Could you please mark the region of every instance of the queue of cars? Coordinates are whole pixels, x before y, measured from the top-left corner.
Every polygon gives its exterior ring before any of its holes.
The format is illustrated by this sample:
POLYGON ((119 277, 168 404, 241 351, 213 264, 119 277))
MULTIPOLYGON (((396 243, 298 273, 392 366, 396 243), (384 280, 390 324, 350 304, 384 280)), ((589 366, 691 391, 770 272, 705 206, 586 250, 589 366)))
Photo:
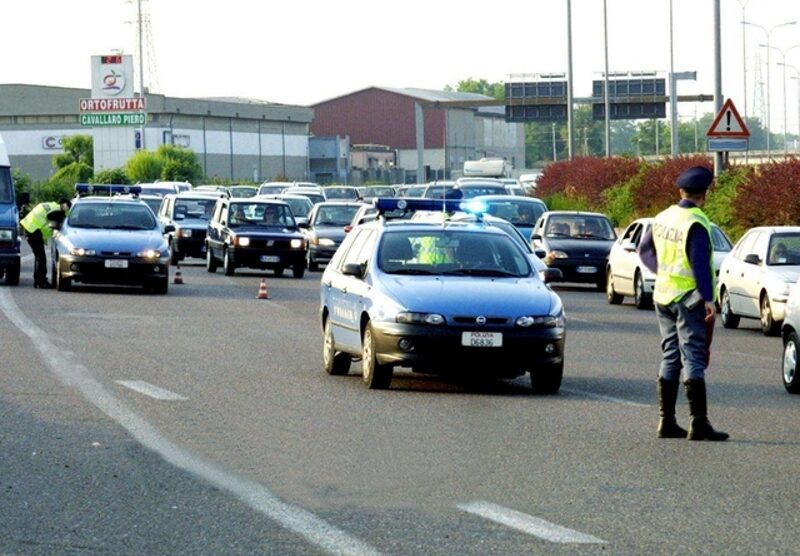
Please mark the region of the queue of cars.
MULTIPOLYGON (((310 184, 264 184, 282 188, 272 195, 265 188, 205 186, 188 191, 179 182, 143 186, 79 186, 77 193, 103 193, 104 197, 80 197, 51 244, 52 276, 58 291, 70 290, 74 283, 139 285, 155 293, 168 293, 169 266, 189 257, 204 259, 209 273, 221 266, 229 277, 240 267, 271 271, 279 277, 288 268, 297 279, 327 263, 323 279, 321 314, 332 315, 325 342, 326 370, 335 375, 345 367, 343 362, 365 357, 365 381, 372 389, 388 386, 394 364, 429 370, 427 361, 391 344, 398 339, 375 324, 365 340, 366 329, 360 321, 359 343, 349 336, 357 327, 352 321, 348 332, 337 319, 357 309, 353 304, 337 305, 340 299, 359 300, 361 316, 371 322, 377 314, 384 319, 387 307, 376 309, 369 298, 348 296, 344 290, 372 292, 374 285, 388 285, 388 298, 378 300, 394 307, 404 294, 419 303, 421 289, 461 283, 449 276, 491 277, 492 288, 500 288, 500 278, 536 276, 541 287, 556 281, 588 283, 605 292, 609 304, 619 304, 629 295, 638 309, 652 308, 653 275, 642 263, 637 252, 639 242, 652 224, 652 218, 639 219, 628 225, 618 238, 606 215, 577 211, 551 211, 538 199, 507 193, 510 185, 480 177, 425 185, 426 199, 403 197, 404 191, 393 187, 383 192, 395 194, 391 199, 378 198, 374 204, 363 203, 365 191, 325 188, 310 184), (449 252, 430 269, 421 260, 448 241, 423 226, 467 234, 501 231, 526 257, 528 268, 507 269, 509 253, 488 255, 490 236, 482 236, 483 244, 460 234, 449 245, 449 252), (371 267, 382 260, 383 233, 389 229, 410 234, 402 268, 371 267), (338 294, 328 278, 351 283, 338 294), (163 197, 145 192, 168 187, 163 197), (395 275, 440 277, 435 279, 399 278, 395 275), (353 279, 367 283, 367 289, 352 286, 353 279), (465 264, 468 251, 473 251, 472 268, 465 264), (366 244, 363 230, 373 230, 366 244), (353 262, 363 267, 357 274, 353 262), (547 254, 547 267, 540 259, 547 254), (414 237, 413 230, 426 232, 414 237)), ((800 393, 797 363, 800 328, 800 294, 795 286, 800 274, 800 227, 777 226, 750 229, 734 246, 718 226, 711 225, 722 326, 735 329, 743 318, 759 319, 764 335, 782 335, 784 348, 782 375, 787 392, 800 393)), ((563 372, 563 355, 559 361, 548 359, 541 374, 512 364, 505 369, 516 376, 529 371, 535 391, 556 392, 563 372)), ((487 347, 502 347, 503 330, 482 336, 474 330, 461 338, 485 338, 487 347)), ((557 353, 563 353, 563 336, 554 344, 557 353)), ((412 345, 424 345, 426 341, 407 336, 412 345)), ((463 298, 475 302, 481 295, 465 293, 463 298)), ((492 357, 509 352, 497 349, 492 357)), ((508 310, 498 305, 495 314, 508 310)))

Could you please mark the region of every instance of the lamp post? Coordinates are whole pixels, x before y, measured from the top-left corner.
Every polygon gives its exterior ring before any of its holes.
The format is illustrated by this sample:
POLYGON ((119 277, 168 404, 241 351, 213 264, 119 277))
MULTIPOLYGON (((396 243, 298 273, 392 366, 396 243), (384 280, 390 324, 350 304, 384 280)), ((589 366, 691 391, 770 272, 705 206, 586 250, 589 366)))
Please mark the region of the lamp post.
POLYGON ((760 44, 759 47, 767 48, 767 53, 770 50, 774 50, 781 54, 782 60, 781 62, 777 62, 776 65, 783 66, 783 116, 784 156, 786 156, 788 147, 787 144, 787 117, 786 112, 787 108, 786 95, 786 75, 785 52, 774 46, 764 44, 760 44))
POLYGON ((768 29, 758 24, 746 21, 742 21, 743 25, 748 25, 756 27, 765 32, 767 39, 766 45, 767 47, 767 95, 766 102, 767 106, 766 123, 766 137, 768 157, 771 157, 770 123, 770 109, 771 105, 770 100, 770 59, 769 55, 770 49, 770 40, 772 32, 781 27, 792 25, 796 25, 796 21, 788 21, 773 26, 768 29))
MULTIPOLYGON (((796 75, 791 78, 797 81, 798 116, 798 136, 800 139, 800 69, 793 65, 783 63, 785 64, 779 64, 784 66, 784 73, 787 67, 794 71, 796 75)), ((796 141, 795 144, 795 152, 798 152, 800 149, 800 142, 796 141)))

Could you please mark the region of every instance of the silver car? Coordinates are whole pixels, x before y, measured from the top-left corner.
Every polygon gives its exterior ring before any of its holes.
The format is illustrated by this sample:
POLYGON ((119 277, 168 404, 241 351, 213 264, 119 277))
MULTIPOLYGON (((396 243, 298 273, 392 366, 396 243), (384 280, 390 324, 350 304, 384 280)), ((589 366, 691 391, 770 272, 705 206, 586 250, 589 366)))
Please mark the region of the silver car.
POLYGON ((781 329, 787 301, 800 275, 800 227, 791 226, 755 227, 743 236, 723 263, 719 275, 720 314, 723 327, 736 329, 741 317, 759 319, 764 335, 777 335, 781 329))
POLYGON ((781 373, 784 387, 789 393, 800 394, 800 373, 798 373, 798 351, 800 351, 800 288, 794 287, 787 301, 784 319, 782 327, 783 353, 781 373))

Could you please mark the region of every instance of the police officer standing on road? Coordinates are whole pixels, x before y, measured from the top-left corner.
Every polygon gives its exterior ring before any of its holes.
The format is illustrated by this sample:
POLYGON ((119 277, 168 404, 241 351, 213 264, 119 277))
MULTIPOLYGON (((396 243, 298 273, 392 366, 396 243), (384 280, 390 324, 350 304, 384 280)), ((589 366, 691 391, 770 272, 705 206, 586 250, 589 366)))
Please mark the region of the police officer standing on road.
POLYGON ((644 264, 657 274, 653 296, 661 336, 662 358, 657 386, 661 418, 658 429, 658 438, 687 438, 687 431, 678 425, 675 416, 675 408, 682 368, 685 374, 685 387, 691 415, 688 440, 725 441, 730 435, 713 429, 708 419, 705 377, 716 311, 715 305, 716 293, 710 221, 700 208, 705 204, 706 191, 713 181, 713 173, 705 167, 696 166, 685 171, 676 179, 682 201, 657 214, 650 231, 645 235, 640 245, 640 255, 644 264))
POLYGON ((19 222, 26 234, 27 240, 33 252, 35 258, 34 267, 34 287, 45 289, 53 288, 47 280, 47 265, 45 245, 52 235, 51 221, 59 224, 63 221, 71 206, 71 202, 65 198, 61 198, 58 203, 48 202, 38 204, 19 222))

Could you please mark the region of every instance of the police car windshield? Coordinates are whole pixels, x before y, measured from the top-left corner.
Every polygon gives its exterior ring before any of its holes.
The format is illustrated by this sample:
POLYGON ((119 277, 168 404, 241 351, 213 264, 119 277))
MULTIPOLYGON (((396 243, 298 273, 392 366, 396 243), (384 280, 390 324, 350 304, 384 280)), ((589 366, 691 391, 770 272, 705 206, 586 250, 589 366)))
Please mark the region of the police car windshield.
POLYGON ((522 277, 531 275, 532 270, 527 255, 506 234, 491 234, 472 231, 443 229, 439 230, 400 231, 388 232, 384 235, 379 249, 378 266, 384 272, 391 274, 430 275, 455 275, 497 277, 522 277))
POLYGON ((71 210, 67 222, 70 227, 77 228, 115 230, 150 230, 156 227, 156 221, 152 212, 146 205, 137 203, 93 203, 77 203, 71 210))

